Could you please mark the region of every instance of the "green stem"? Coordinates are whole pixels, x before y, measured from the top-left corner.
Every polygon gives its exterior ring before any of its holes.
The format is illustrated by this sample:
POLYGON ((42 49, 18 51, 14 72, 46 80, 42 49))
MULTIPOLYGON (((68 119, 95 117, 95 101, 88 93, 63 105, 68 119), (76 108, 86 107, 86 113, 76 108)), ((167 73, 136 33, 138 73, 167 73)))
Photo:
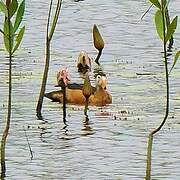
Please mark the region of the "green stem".
POLYGON ((166 43, 165 38, 166 34, 165 27, 166 27, 165 22, 165 18, 164 5, 163 0, 161 0, 162 11, 163 23, 163 42, 164 56, 165 62, 164 60, 165 65, 165 69, 166 83, 166 110, 164 118, 162 122, 159 126, 159 127, 152 131, 152 134, 155 134, 156 133, 162 128, 166 121, 168 117, 169 111, 169 82, 168 67, 167 56, 166 43))
POLYGON ((37 106, 36 111, 38 117, 41 117, 41 111, 44 97, 46 86, 48 74, 49 67, 50 55, 50 41, 49 43, 48 39, 47 37, 46 46, 46 60, 45 64, 43 77, 42 82, 40 93, 38 102, 37 106))
POLYGON ((147 153, 147 157, 146 172, 146 180, 151 180, 151 162, 152 148, 153 136, 154 135, 150 133, 148 138, 147 153))
POLYGON ((163 44, 164 56, 165 70, 166 86, 166 106, 165 115, 163 120, 159 126, 149 134, 148 148, 147 151, 147 159, 146 176, 146 180, 150 180, 151 178, 151 154, 152 150, 153 136, 155 134, 159 131, 160 131, 163 126, 165 123, 168 117, 169 111, 169 80, 168 69, 167 56, 166 43, 165 38, 166 34, 165 13, 164 4, 164 0, 161 0, 161 5, 162 9, 161 10, 163 19, 163 44))
POLYGON ((62 0, 58 0, 56 8, 56 10, 53 21, 51 29, 49 36, 50 41, 51 40, 56 27, 58 18, 60 13, 62 2, 62 0))
POLYGON ((99 50, 98 54, 95 60, 95 61, 99 66, 100 62, 99 64, 99 59, 102 53, 102 49, 100 50, 99 50))
POLYGON ((52 0, 51 0, 50 5, 48 16, 47 28, 46 37, 46 57, 44 71, 41 87, 40 93, 36 109, 37 118, 42 119, 42 117, 41 113, 43 101, 46 88, 46 86, 48 75, 50 59, 50 44, 55 28, 57 23, 57 19, 58 19, 61 6, 61 1, 59 0, 58 1, 56 8, 56 12, 54 17, 53 22, 50 33, 49 35, 49 30, 50 18, 52 6, 52 0))
POLYGON ((7 138, 9 131, 10 127, 11 111, 11 107, 12 91, 12 54, 11 39, 10 20, 9 11, 9 7, 8 10, 8 18, 9 34, 9 38, 8 36, 9 42, 9 84, 8 101, 8 112, 6 126, 3 132, 1 142, 1 178, 4 178, 5 176, 6 169, 5 158, 5 149, 7 138))
POLYGON ((50 55, 50 41, 48 36, 49 32, 50 17, 52 8, 52 0, 51 0, 48 14, 48 20, 47 24, 46 37, 46 55, 44 71, 41 87, 40 93, 36 109, 36 113, 38 118, 41 119, 42 119, 41 111, 42 109, 43 100, 45 92, 47 80, 49 67, 50 55))

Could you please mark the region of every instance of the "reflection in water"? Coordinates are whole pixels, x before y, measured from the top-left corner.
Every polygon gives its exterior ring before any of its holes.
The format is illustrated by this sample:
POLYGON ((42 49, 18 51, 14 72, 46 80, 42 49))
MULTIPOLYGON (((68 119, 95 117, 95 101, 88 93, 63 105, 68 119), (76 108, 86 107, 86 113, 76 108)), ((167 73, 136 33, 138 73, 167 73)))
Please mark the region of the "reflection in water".
POLYGON ((25 134, 25 135, 29 149, 30 153, 31 159, 32 160, 34 156, 33 157, 33 152, 31 148, 31 147, 28 136, 27 135, 26 129, 23 127, 25 134))
POLYGON ((62 129, 64 130, 64 134, 67 135, 68 135, 68 127, 67 122, 66 122, 64 127, 62 129))
POLYGON ((83 132, 83 136, 91 135, 94 134, 92 127, 90 125, 89 121, 89 117, 88 116, 84 116, 83 122, 83 126, 82 130, 83 132))

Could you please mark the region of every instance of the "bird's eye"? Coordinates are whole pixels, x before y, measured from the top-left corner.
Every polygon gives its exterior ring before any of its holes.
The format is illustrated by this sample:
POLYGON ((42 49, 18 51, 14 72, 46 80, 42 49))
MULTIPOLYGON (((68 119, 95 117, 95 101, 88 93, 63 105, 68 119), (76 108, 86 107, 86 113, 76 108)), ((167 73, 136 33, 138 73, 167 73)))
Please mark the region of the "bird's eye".
POLYGON ((98 80, 102 78, 101 77, 100 75, 96 75, 98 76, 96 77, 98 80))

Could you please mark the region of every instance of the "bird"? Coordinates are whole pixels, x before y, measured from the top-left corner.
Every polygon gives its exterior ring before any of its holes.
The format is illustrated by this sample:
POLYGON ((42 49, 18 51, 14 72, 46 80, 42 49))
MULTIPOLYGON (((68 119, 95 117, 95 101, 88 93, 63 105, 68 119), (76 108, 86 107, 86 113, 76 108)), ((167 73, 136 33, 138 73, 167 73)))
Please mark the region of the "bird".
POLYGON ((79 72, 86 74, 84 73, 89 72, 91 71, 91 61, 90 57, 89 57, 87 52, 85 51, 81 51, 79 54, 77 62, 78 73, 79 72))
MULTIPOLYGON (((86 99, 84 95, 83 94, 83 84, 71 83, 69 83, 69 79, 68 74, 65 70, 62 77, 62 72, 59 72, 57 75, 58 85, 55 86, 58 87, 62 87, 62 80, 66 82, 67 84, 65 89, 66 99, 66 103, 69 104, 80 105, 84 105, 86 101, 86 99)), ((98 75, 96 77, 96 85, 94 88, 92 85, 92 94, 89 98, 89 105, 94 106, 104 106, 112 103, 112 98, 111 94, 107 91, 107 80, 106 76, 98 75)), ((62 90, 54 91, 50 92, 45 94, 45 97, 50 99, 54 102, 58 102, 63 103, 63 90, 61 89, 62 90)))

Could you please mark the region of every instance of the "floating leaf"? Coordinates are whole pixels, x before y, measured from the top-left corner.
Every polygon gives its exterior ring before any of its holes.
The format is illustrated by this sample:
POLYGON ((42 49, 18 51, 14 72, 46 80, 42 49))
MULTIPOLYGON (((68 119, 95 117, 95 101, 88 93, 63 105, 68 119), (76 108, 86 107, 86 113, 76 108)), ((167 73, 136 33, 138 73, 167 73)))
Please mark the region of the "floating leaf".
POLYGON ((4 13, 7 18, 8 16, 8 11, 5 4, 4 5, 3 1, 0 1, 0 12, 3 12, 4 13))
POLYGON ((13 26, 10 20, 9 22, 7 18, 4 23, 4 41, 5 47, 8 52, 11 52, 13 47, 13 40, 14 36, 13 31, 13 26), (10 21, 10 25, 9 27, 9 23, 10 21), (9 29, 10 26, 10 31, 9 29), (9 40, 10 37, 10 42, 9 40))
POLYGON ((169 39, 170 40, 176 29, 177 25, 178 16, 176 16, 172 21, 168 27, 167 30, 166 39, 165 37, 166 43, 169 39))
POLYGON ((174 57, 174 61, 172 66, 169 72, 169 75, 175 66, 179 57, 180 57, 180 50, 178 51, 177 51, 174 57))
POLYGON ((25 26, 21 28, 17 36, 16 37, 16 44, 13 50, 12 54, 17 50, 22 40, 24 34, 25 28, 25 26))
POLYGON ((10 2, 9 10, 10 18, 15 14, 18 7, 18 3, 17 0, 12 0, 11 4, 10 2))
POLYGON ((158 8, 161 9, 161 6, 158 0, 149 0, 150 2, 158 8))
POLYGON ((155 15, 155 23, 157 32, 161 40, 165 39, 163 37, 163 21, 162 12, 159 10, 158 9, 155 15))
POLYGON ((93 32, 93 37, 94 45, 96 49, 101 50, 104 48, 104 42, 102 37, 96 25, 94 23, 93 32))
POLYGON ((14 32, 16 32, 22 20, 24 14, 25 6, 25 0, 23 0, 20 5, 17 12, 14 26, 14 32))

